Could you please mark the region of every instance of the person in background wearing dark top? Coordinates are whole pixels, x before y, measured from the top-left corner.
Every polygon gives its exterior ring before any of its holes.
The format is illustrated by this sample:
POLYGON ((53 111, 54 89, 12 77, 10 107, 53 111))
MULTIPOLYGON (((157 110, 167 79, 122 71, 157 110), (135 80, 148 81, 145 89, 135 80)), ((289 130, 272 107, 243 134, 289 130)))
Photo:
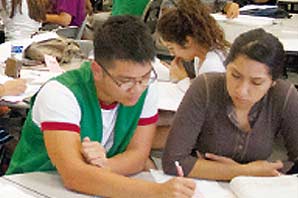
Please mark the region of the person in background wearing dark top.
POLYGON ((280 161, 271 162, 267 160, 272 152, 272 144, 277 135, 281 135, 284 139, 290 163, 294 164, 292 170, 297 169, 298 159, 298 93, 293 84, 278 78, 282 77, 285 55, 282 44, 277 38, 261 29, 255 29, 240 35, 233 44, 226 60, 227 70, 225 74, 219 73, 204 74, 197 77, 188 90, 176 114, 166 145, 162 161, 164 171, 168 174, 176 174, 175 161, 179 161, 188 177, 221 180, 228 180, 240 175, 263 176, 278 176, 284 163, 280 161))
POLYGON ((28 0, 29 12, 29 16, 33 19, 40 22, 45 23, 57 24, 63 26, 81 26, 86 16, 86 14, 92 11, 91 5, 89 0, 71 0, 73 1, 65 0, 28 0))
POLYGON ((150 0, 113 0, 112 11, 112 16, 119 15, 127 15, 142 16, 143 13, 145 8, 149 1, 150 0))

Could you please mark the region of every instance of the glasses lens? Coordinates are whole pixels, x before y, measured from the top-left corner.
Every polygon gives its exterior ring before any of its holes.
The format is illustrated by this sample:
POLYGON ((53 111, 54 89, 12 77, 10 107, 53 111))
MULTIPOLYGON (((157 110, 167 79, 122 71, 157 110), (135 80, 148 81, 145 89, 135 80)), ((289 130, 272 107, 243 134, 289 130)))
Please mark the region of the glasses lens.
POLYGON ((127 91, 132 88, 137 84, 142 85, 140 86, 146 87, 153 83, 157 79, 157 75, 155 71, 153 69, 153 74, 151 73, 147 76, 143 77, 143 79, 141 80, 132 80, 128 82, 122 83, 120 86, 121 89, 125 91, 127 91))
POLYGON ((121 89, 125 91, 127 91, 135 86, 135 82, 134 81, 130 81, 128 82, 122 83, 120 86, 121 89))

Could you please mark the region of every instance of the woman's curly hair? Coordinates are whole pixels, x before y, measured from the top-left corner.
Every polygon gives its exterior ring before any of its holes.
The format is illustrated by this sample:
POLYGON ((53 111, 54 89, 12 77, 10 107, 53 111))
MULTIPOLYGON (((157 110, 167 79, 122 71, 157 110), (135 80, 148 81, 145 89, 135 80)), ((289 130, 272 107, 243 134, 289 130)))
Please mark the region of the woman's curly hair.
POLYGON ((184 47, 186 40, 186 36, 191 36, 201 45, 208 48, 208 50, 213 50, 218 49, 224 51, 225 53, 230 46, 230 43, 225 40, 223 31, 217 23, 215 19, 210 15, 210 9, 206 6, 201 3, 200 0, 179 0, 177 3, 175 8, 172 8, 164 13, 158 21, 157 30, 163 40, 170 42, 174 42, 184 47))

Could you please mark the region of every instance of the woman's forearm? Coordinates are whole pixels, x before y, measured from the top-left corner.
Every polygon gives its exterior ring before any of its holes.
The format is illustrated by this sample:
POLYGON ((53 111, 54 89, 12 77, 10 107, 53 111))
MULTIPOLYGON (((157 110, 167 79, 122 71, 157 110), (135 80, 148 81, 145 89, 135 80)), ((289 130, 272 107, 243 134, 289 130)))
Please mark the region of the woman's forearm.
POLYGON ((202 159, 198 159, 188 176, 191 177, 204 179, 219 180, 230 180, 235 177, 241 175, 245 175, 247 174, 245 168, 245 166, 241 164, 226 164, 214 161, 202 159))

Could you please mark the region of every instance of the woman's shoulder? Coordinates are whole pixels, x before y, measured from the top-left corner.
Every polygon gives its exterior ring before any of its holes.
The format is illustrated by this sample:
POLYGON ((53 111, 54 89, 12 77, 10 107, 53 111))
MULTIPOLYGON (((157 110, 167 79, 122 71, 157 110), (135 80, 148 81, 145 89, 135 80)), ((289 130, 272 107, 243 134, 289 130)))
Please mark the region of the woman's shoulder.
POLYGON ((212 72, 208 73, 204 73, 197 76, 192 83, 192 86, 195 91, 201 90, 205 92, 209 92, 212 96, 213 94, 214 93, 222 93, 222 92, 225 88, 226 81, 225 80, 225 73, 217 72, 212 72))
POLYGON ((288 93, 288 92, 292 90, 292 89, 295 90, 295 88, 293 84, 287 80, 282 79, 278 79, 277 81, 276 79, 274 86, 272 86, 271 93, 274 96, 285 97, 288 93))
POLYGON ((203 82, 208 85, 214 85, 225 82, 225 73, 219 72, 207 72, 209 73, 204 73, 197 76, 195 79, 193 83, 194 83, 198 84, 203 82))
POLYGON ((288 103, 289 100, 294 100, 298 99, 298 93, 295 87, 292 83, 287 80, 285 80, 279 79, 281 80, 277 80, 274 86, 270 89, 269 94, 268 94, 271 99, 272 103, 278 106, 283 106, 288 103))

